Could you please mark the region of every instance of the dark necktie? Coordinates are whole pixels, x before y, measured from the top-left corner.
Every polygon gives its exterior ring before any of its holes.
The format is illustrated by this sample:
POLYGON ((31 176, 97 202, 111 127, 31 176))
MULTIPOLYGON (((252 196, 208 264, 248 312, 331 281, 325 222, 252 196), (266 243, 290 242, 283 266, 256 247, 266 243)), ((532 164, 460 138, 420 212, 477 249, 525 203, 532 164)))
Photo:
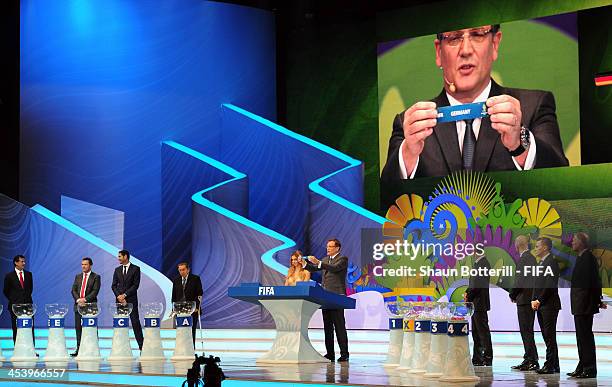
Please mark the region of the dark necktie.
POLYGON ((464 121, 466 125, 465 129, 465 133, 463 141, 463 151, 462 155, 463 161, 463 169, 468 170, 473 170, 474 162, 474 154, 476 142, 476 138, 472 126, 473 120, 469 119, 464 121))
POLYGON ((126 276, 127 272, 127 266, 123 266, 123 275, 126 276))
POLYGON ((187 278, 182 278, 182 300, 180 301, 186 301, 185 289, 186 283, 187 278))

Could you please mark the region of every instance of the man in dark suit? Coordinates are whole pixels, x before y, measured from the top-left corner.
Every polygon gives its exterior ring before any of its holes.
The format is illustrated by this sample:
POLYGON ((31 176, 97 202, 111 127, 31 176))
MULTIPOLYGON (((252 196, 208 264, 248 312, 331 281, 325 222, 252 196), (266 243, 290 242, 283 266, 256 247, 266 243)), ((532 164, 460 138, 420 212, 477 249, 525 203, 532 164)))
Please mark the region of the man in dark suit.
POLYGON ((139 319, 138 302, 138 298, 137 293, 140 281, 140 268, 129 261, 130 255, 127 250, 122 250, 118 252, 118 260, 120 264, 114 271, 112 285, 112 290, 118 303, 131 303, 133 307, 130 317, 133 331, 139 347, 142 351, 143 340, 143 336, 141 324, 139 319))
POLYGON ((589 238, 586 233, 578 232, 572 238, 572 249, 578 254, 572 274, 570 295, 571 311, 574 316, 579 361, 575 371, 567 374, 571 377, 580 378, 593 378, 597 377, 596 352, 595 342, 592 328, 594 314, 598 313, 600 308, 606 307, 601 301, 602 295, 602 288, 597 261, 589 249, 589 238))
MULTIPOLYGON (((25 271, 26 259, 24 255, 16 255, 13 259, 14 268, 15 269, 5 275, 3 292, 8 301, 8 308, 11 318, 13 336, 13 340, 15 343, 17 331, 16 321, 17 317, 13 312, 12 307, 15 304, 24 304, 33 303, 32 295, 33 289, 33 280, 32 273, 26 270, 25 271)), ((32 335, 34 339, 34 328, 32 325, 32 335)))
POLYGON ((541 237, 537 239, 535 247, 536 256, 540 258, 539 266, 541 271, 536 272, 536 286, 531 304, 534 311, 536 311, 538 321, 546 347, 546 360, 543 367, 536 371, 540 374, 555 374, 560 372, 559 366, 558 349, 556 337, 556 327, 558 315, 561 308, 561 303, 558 293, 559 267, 555 259, 551 253, 552 247, 552 240, 546 237, 541 237))
POLYGON ((441 68, 444 82, 444 89, 439 96, 431 101, 416 103, 395 118, 391 137, 389 141, 388 157, 381 176, 382 183, 386 183, 409 178, 431 176, 444 176, 458 170, 490 171, 511 170, 567 166, 568 161, 563 152, 555 110, 554 96, 549 92, 501 87, 491 79, 492 64, 497 58, 502 35, 499 24, 438 34, 434 42, 437 66, 441 68), (437 123, 437 107, 458 105, 486 101, 488 117, 471 120, 437 123))
POLYGON ((97 274, 92 271, 93 260, 89 257, 84 257, 81 262, 82 272, 76 275, 72 286, 71 293, 74 300, 74 306, 75 326, 77 341, 77 346, 75 352, 70 355, 73 357, 77 356, 80 345, 82 331, 81 316, 78 311, 78 306, 87 303, 97 303, 97 297, 100 289, 101 279, 100 275, 97 274))
POLYGON ((196 311, 192 314, 193 320, 192 331, 192 335, 195 349, 195 343, 197 324, 199 317, 201 302, 201 298, 203 294, 201 279, 198 275, 191 274, 189 264, 186 262, 182 262, 178 264, 178 269, 179 275, 173 281, 172 298, 172 302, 189 301, 196 301, 196 311))
POLYGON ((468 287, 464 296, 464 301, 473 303, 474 309, 474 313, 471 318, 472 326, 472 336, 474 344, 474 350, 472 362, 474 366, 492 366, 493 354, 491 336, 488 321, 488 312, 490 308, 489 282, 490 280, 489 271, 491 268, 490 264, 484 255, 480 255, 474 262, 473 269, 477 271, 477 275, 470 276, 468 287))
POLYGON ((535 311, 532 309, 531 304, 534 294, 535 281, 533 275, 526 273, 526 267, 528 271, 537 266, 537 261, 530 251, 529 238, 524 235, 519 235, 515 240, 515 247, 521 256, 516 267, 516 278, 514 287, 509 294, 511 301, 517 305, 517 314, 520 332, 525 351, 522 363, 511 367, 513 369, 524 371, 531 371, 539 369, 537 348, 535 343, 534 332, 535 311))
MULTIPOLYGON (((346 280, 348 264, 348 257, 340 255, 341 244, 339 240, 335 239, 329 239, 326 246, 327 256, 319 260, 312 256, 308 257, 308 262, 305 261, 304 266, 308 271, 322 271, 322 280, 321 284, 324 289, 337 294, 346 295, 346 280)), ((323 309, 322 313, 324 326, 326 353, 325 357, 331 361, 335 361, 334 336, 334 328, 340 350, 339 362, 345 362, 349 360, 348 341, 345 323, 344 310, 340 309, 323 309)))

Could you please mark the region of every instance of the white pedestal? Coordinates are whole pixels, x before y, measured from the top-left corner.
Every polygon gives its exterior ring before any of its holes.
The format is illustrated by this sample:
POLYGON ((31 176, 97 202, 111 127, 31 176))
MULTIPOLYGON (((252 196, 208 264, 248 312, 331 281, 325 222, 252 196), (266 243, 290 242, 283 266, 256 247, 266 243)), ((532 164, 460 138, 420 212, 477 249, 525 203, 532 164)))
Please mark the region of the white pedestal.
POLYGON ((276 300, 260 300, 261 304, 269 311, 275 322, 277 334, 271 349, 262 356, 257 359, 257 363, 329 363, 329 360, 320 355, 313 347, 309 339, 308 332, 308 325, 315 311, 319 309, 319 305, 306 300, 296 299, 280 299, 276 300))
POLYGON ((129 327, 116 327, 113 331, 113 335, 111 352, 108 358, 109 361, 124 361, 128 360, 130 361, 134 359, 130 343, 129 332, 129 327))
POLYGON ((48 341, 46 353, 44 358, 45 362, 62 361, 68 360, 69 358, 68 352, 66 347, 65 332, 63 327, 59 328, 48 328, 48 341))
POLYGON ((383 365, 385 367, 395 367, 399 366, 400 358, 402 353, 403 341, 404 333, 402 329, 391 329, 389 333, 389 343, 387 359, 383 365))
POLYGON ((76 358, 79 361, 100 361, 101 357, 99 348, 97 327, 82 327, 81 341, 80 344, 78 354, 76 358))
MULTIPOLYGON (((77 369, 80 371, 95 372, 99 372, 100 370, 100 360, 80 360, 77 356, 77 369)), ((80 353, 80 348, 79 351, 80 353)))
POLYGON ((417 374, 424 374, 426 371, 427 363, 429 359, 430 348, 431 342, 431 334, 428 330, 423 332, 415 332, 414 335, 415 335, 414 352, 412 358, 411 369, 407 372, 417 374))
POLYGON ((183 327, 176 327, 176 335, 175 346, 173 354, 171 358, 172 361, 191 360, 192 362, 195 358, 195 353, 193 340, 192 335, 192 326, 187 326, 183 327))
POLYGON ((414 354, 415 335, 415 331, 406 331, 403 336, 403 340, 402 351, 399 364, 398 370, 410 370, 412 363, 412 358, 414 354))
POLYGON ((32 330, 31 326, 26 328, 17 328, 17 332, 14 350, 13 355, 11 358, 11 362, 22 361, 20 362, 37 361, 36 353, 34 347, 33 341, 32 330))
POLYGON ((148 361, 151 360, 165 360, 165 358, 161 342, 160 329, 159 327, 143 327, 144 334, 144 338, 143 345, 141 352, 140 360, 148 361))
POLYGON ((445 368, 448 346, 448 335, 444 333, 442 334, 431 334, 431 342, 429 360, 426 368, 427 372, 423 376, 426 378, 438 378, 442 376, 445 368))
POLYGON ((479 376, 475 376, 474 369, 471 360, 468 336, 448 336, 448 349, 446 363, 444 370, 443 375, 439 380, 442 382, 476 382, 480 380, 479 376))

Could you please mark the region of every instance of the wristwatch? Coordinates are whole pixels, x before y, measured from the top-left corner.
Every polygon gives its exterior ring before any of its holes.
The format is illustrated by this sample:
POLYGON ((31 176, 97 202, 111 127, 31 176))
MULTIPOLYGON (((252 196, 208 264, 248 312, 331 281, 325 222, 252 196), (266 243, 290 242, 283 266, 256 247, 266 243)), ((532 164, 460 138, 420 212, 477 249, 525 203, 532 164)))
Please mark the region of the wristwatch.
POLYGON ((519 156, 524 153, 527 148, 529 147, 530 143, 530 131, 525 126, 521 126, 520 135, 520 143, 518 147, 514 150, 510 151, 509 152, 512 157, 516 157, 519 156))

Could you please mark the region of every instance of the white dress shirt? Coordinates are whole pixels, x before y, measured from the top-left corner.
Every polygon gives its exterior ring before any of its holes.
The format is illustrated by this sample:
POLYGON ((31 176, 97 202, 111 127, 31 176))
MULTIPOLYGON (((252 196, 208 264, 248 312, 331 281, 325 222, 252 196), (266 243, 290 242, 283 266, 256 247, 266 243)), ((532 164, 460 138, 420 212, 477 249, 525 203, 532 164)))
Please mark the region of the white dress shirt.
MULTIPOLYGON (((517 170, 528 170, 533 169, 536 153, 536 145, 535 138, 530 130, 530 144, 524 168, 520 166, 514 156, 512 158, 517 170)), ((457 133, 460 151, 462 154, 463 143, 466 125, 464 120, 456 121, 457 133)), ((402 179, 408 179, 408 175, 403 158, 403 151, 405 139, 400 146, 399 151, 399 156, 400 174, 402 179)), ((490 80, 487 86, 480 95, 476 97, 472 103, 483 102, 487 100, 490 93, 491 86, 491 82, 490 80)), ((482 118, 477 118, 473 120, 472 127, 476 139, 478 139, 482 118)), ((451 107, 463 104, 447 93, 446 94, 451 107)), ((420 157, 419 157, 409 178, 413 180, 418 166, 420 157)))

